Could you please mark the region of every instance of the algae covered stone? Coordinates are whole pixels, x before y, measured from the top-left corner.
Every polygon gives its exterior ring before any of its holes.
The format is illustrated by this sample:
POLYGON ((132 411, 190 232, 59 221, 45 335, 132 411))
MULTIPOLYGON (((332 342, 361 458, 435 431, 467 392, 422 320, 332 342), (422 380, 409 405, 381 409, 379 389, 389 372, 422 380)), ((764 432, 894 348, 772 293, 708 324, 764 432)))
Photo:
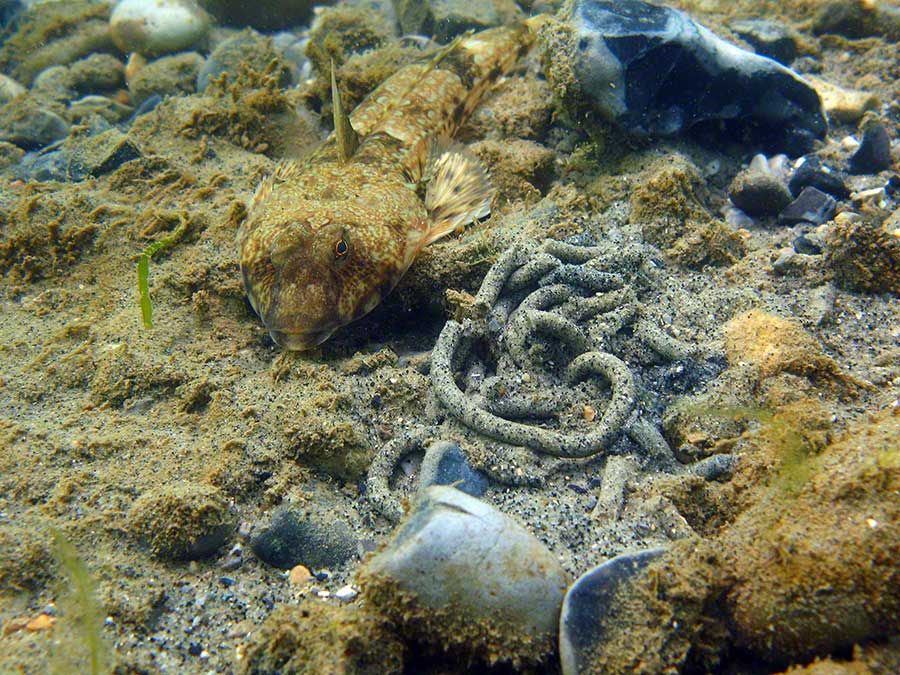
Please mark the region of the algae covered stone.
POLYGON ((403 671, 404 645, 390 629, 388 624, 376 615, 359 608, 334 606, 318 601, 308 601, 296 606, 284 606, 276 609, 254 633, 244 652, 243 665, 239 672, 243 675, 358 675, 400 675, 403 671))
POLYGON ((128 529, 157 557, 172 560, 192 560, 205 558, 215 553, 230 537, 236 526, 236 518, 223 495, 212 486, 184 481, 152 489, 141 495, 131 508, 128 517, 128 529))
POLYGON ((560 608, 568 578, 554 555, 521 525, 492 506, 453 488, 437 486, 426 489, 385 548, 367 562, 361 573, 366 601, 422 640, 448 652, 493 663, 504 662, 519 664, 539 661, 554 651, 560 608))

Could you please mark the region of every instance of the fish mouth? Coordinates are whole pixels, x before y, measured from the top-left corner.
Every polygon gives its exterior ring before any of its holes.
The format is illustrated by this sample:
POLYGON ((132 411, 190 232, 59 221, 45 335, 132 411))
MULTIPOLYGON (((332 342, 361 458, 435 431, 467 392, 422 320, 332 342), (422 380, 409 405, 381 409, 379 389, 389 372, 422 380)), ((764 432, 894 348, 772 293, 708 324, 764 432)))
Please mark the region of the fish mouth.
POLYGON ((269 332, 271 337, 275 343, 286 350, 295 351, 302 351, 312 349, 328 339, 334 331, 330 330, 307 331, 301 332, 292 332, 270 329, 269 332))

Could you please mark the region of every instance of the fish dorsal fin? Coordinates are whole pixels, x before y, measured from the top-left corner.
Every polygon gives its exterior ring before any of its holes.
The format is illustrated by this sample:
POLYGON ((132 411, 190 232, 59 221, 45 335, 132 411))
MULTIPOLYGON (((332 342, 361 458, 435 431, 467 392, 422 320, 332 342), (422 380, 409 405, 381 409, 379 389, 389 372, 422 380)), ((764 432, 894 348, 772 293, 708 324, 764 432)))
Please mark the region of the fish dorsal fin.
POLYGON ((345 162, 353 155, 359 145, 359 138, 350 121, 349 117, 342 104, 335 74, 334 60, 331 60, 331 83, 334 131, 341 160, 345 162))
POLYGON ((430 244, 472 221, 488 216, 495 190, 486 171, 477 157, 464 147, 445 138, 438 138, 432 146, 425 172, 427 184, 425 195, 425 206, 429 216, 429 228, 421 246, 430 244))

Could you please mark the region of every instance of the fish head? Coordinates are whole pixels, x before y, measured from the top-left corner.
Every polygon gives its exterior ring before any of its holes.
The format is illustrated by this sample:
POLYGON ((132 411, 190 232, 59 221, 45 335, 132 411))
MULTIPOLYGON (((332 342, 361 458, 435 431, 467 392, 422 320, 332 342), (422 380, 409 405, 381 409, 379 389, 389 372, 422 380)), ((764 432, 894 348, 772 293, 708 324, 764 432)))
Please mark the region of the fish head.
POLYGON ((346 266, 351 250, 349 233, 338 223, 315 228, 306 223, 297 223, 275 228, 260 228, 242 242, 241 269, 248 298, 276 343, 289 350, 303 350, 312 348, 328 339, 334 331, 353 318, 344 315, 341 298, 343 289, 341 269, 346 266))
POLYGON ((409 228, 396 218, 396 209, 387 204, 374 203, 369 199, 364 213, 358 208, 331 210, 328 217, 299 219, 292 222, 254 228, 241 240, 241 267, 245 288, 250 301, 276 343, 289 350, 307 350, 325 341, 338 329, 371 311, 393 287, 412 262, 415 247, 409 243, 409 228))

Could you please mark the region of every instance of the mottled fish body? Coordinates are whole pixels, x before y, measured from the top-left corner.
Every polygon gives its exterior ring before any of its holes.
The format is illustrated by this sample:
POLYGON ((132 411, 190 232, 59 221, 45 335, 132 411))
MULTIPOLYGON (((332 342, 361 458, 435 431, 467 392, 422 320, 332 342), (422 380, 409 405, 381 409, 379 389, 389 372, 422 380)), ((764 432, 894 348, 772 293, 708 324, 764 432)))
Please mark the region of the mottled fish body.
POLYGON ((260 184, 238 236, 242 274, 247 295, 275 342, 288 349, 308 349, 324 341, 338 328, 370 312, 400 279, 425 246, 488 212, 493 190, 477 159, 448 141, 496 80, 511 69, 528 50, 533 39, 525 25, 492 29, 459 38, 428 60, 405 66, 380 85, 348 117, 342 113, 335 85, 335 130, 317 151, 303 163, 286 162, 260 184))

